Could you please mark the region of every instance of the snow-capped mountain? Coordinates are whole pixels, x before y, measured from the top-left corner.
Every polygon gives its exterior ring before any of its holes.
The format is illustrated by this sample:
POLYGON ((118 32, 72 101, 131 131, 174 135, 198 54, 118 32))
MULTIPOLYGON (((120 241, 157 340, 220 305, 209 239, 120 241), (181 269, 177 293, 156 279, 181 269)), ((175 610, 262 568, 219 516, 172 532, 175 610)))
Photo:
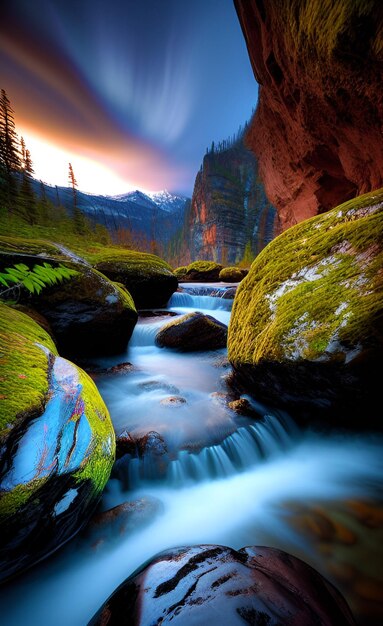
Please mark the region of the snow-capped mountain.
POLYGON ((165 211, 171 213, 177 211, 185 205, 187 198, 183 196, 173 194, 166 190, 155 192, 145 194, 139 190, 137 190, 122 194, 110 197, 120 202, 130 201, 149 208, 153 208, 156 206, 165 211))

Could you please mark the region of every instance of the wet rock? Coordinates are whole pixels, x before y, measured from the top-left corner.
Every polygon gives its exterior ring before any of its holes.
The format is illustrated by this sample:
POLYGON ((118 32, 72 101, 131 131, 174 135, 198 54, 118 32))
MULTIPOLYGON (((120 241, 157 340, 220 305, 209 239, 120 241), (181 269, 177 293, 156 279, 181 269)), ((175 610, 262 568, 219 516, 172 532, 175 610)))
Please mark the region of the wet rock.
POLYGON ((137 446, 140 457, 145 457, 149 456, 154 457, 161 457, 167 454, 167 447, 163 438, 160 434, 155 431, 150 431, 144 435, 144 436, 137 440, 137 446))
POLYGON ((227 332, 227 327, 213 317, 198 312, 194 312, 180 317, 162 327, 156 336, 156 344, 161 347, 176 348, 185 351, 212 350, 222 348, 226 346, 227 332))
POLYGON ((139 383, 138 387, 146 391, 157 391, 155 390, 165 391, 174 394, 179 394, 179 389, 175 386, 168 383, 156 380, 150 380, 139 383))
POLYGON ((98 547, 106 542, 110 543, 119 539, 122 535, 131 534, 141 529, 153 521, 154 517, 160 513, 163 507, 160 500, 153 497, 146 496, 139 499, 125 502, 113 508, 97 514, 92 517, 86 528, 85 533, 90 539, 94 547, 98 547))
POLYGON ((277 3, 273 0, 234 0, 256 79, 261 86, 256 114, 251 121, 247 141, 258 158, 260 175, 269 198, 277 208, 284 229, 316 214, 320 214, 357 195, 381 187, 383 183, 383 145, 381 139, 383 116, 381 81, 383 66, 380 43, 382 36, 382 9, 380 0, 361 5, 356 2, 329 2, 326 11, 322 11, 318 0, 307 3, 303 1, 277 3))
POLYGON ((226 289, 223 294, 222 297, 224 299, 234 299, 237 289, 237 287, 231 287, 227 289, 226 289))
POLYGON ((162 399, 160 402, 161 405, 168 406, 174 406, 176 407, 186 403, 186 399, 180 396, 172 396, 162 399))
POLYGON ((0 304, 0 339, 2 347, 0 362, 2 373, 0 384, 0 453, 0 580, 5 580, 31 566, 58 548, 75 534, 94 511, 110 473, 114 461, 115 443, 114 431, 107 409, 91 379, 80 368, 59 356, 50 336, 28 316, 0 304))
POLYGON ((383 357, 383 287, 379 277, 383 263, 383 189, 355 199, 309 221, 296 225, 273 241, 254 262, 249 274, 239 287, 235 298, 228 339, 228 354, 238 385, 266 404, 285 408, 304 420, 320 419, 347 426, 383 426, 378 420, 375 407, 380 405, 379 365, 383 357))
POLYGON ((116 459, 120 458, 126 454, 130 454, 132 456, 136 456, 137 452, 137 442, 127 430, 123 430, 120 434, 116 436, 116 459))
POLYGON ((248 400, 244 398, 233 400, 228 403, 228 407, 235 412, 240 415, 256 419, 262 417, 252 406, 248 400))
POLYGON ((112 249, 105 249, 101 252, 92 255, 91 262, 96 269, 106 275, 109 279, 123 284, 129 291, 137 308, 153 308, 165 306, 171 295, 177 288, 178 280, 167 263, 155 255, 141 252, 126 250, 117 251, 112 249))
POLYGON ((128 374, 138 369, 129 362, 123 362, 107 368, 100 368, 96 369, 91 373, 96 376, 113 375, 128 374))
POLYGON ((113 473, 121 482, 124 488, 130 488, 128 477, 129 473, 128 469, 132 459, 139 459, 139 472, 141 476, 150 479, 158 479, 166 476, 170 459, 168 449, 164 439, 157 431, 150 431, 142 436, 135 436, 125 431, 117 437, 118 454, 118 458, 113 469, 113 473))
POLYGON ((146 626, 153 624, 195 625, 208 623, 214 626, 241 626, 245 624, 281 626, 287 624, 294 626, 355 626, 355 622, 343 597, 325 578, 304 562, 282 551, 270 548, 253 546, 236 551, 223 546, 204 545, 174 549, 161 553, 125 580, 109 598, 91 620, 88 626, 146 626))

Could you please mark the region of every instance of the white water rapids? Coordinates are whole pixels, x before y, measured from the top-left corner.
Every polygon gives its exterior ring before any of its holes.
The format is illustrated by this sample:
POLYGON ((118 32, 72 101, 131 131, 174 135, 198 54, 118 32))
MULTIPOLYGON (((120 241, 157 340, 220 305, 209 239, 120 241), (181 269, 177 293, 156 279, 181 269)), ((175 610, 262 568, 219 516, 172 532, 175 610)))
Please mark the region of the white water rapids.
MULTIPOLYGON (((226 389, 221 377, 229 371, 223 362, 225 352, 185 354, 155 347, 155 333, 170 317, 141 318, 134 332, 127 354, 114 359, 103 359, 103 367, 129 360, 136 367, 133 372, 102 377, 96 381, 110 411, 117 433, 126 430, 139 437, 151 430, 160 433, 167 445, 169 459, 163 479, 157 481, 143 459, 134 459, 122 466, 126 481, 114 475, 107 485, 102 502, 103 511, 128 500, 150 495, 160 500, 162 507, 147 525, 117 537, 114 541, 96 549, 87 538, 76 538, 65 548, 0 590, 1 622, 5 626, 84 626, 107 597, 136 567, 159 551, 175 546, 202 543, 219 543, 237 548, 253 544, 279 547, 303 558, 334 581, 325 556, 317 551, 317 545, 291 523, 290 519, 296 507, 319 506, 326 509, 356 499, 375 499, 382 486, 383 463, 380 437, 366 434, 323 434, 299 430, 289 416, 269 412, 260 405, 255 405, 264 416, 259 422, 237 417, 221 400, 226 389), (170 406, 162 401, 175 396, 186 400, 178 406, 170 406)), ((195 293, 176 293, 167 307, 178 314, 200 309, 225 323, 229 322, 231 300, 195 293)))

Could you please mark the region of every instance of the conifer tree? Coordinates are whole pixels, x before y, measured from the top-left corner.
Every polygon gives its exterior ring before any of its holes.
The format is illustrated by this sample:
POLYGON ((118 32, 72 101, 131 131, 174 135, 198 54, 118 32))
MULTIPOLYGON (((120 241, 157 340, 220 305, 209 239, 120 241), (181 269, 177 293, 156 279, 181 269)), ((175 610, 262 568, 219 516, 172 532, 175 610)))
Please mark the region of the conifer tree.
POLYGON ((20 141, 22 161, 22 180, 20 194, 20 198, 21 212, 24 219, 31 225, 37 224, 37 208, 35 195, 33 191, 32 182, 34 171, 30 152, 26 147, 23 137, 22 136, 20 141))
POLYGON ((17 187, 15 177, 15 173, 20 170, 21 165, 18 150, 18 143, 14 119, 14 113, 7 95, 4 89, 1 89, 0 96, 0 189, 3 202, 11 214, 17 194, 17 187))
POLYGON ((81 234, 85 234, 86 230, 86 220, 84 215, 77 205, 77 188, 78 184, 76 179, 72 165, 69 162, 69 171, 68 176, 70 185, 72 189, 73 197, 73 211, 74 229, 76 233, 81 234))

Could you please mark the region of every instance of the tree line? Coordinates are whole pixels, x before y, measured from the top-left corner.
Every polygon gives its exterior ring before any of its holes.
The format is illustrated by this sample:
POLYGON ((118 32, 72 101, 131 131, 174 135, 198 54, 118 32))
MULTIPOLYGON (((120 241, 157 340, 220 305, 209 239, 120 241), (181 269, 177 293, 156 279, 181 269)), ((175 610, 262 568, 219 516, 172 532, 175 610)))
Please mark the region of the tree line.
MULTIPOLYGON (((77 201, 77 189, 78 185, 71 162, 68 165, 68 180, 72 193, 72 200, 71 215, 61 204, 57 188, 57 204, 48 199, 45 183, 40 179, 37 193, 32 157, 23 137, 19 137, 16 130, 13 108, 5 90, 1 88, 0 95, 0 216, 20 221, 32 226, 54 226, 59 229, 60 225, 67 230, 72 230, 75 234, 84 235, 94 232, 95 228, 79 208, 77 201)), ((110 238, 106 230, 97 224, 96 235, 110 238), (101 229, 106 231, 101 234, 101 229)))

